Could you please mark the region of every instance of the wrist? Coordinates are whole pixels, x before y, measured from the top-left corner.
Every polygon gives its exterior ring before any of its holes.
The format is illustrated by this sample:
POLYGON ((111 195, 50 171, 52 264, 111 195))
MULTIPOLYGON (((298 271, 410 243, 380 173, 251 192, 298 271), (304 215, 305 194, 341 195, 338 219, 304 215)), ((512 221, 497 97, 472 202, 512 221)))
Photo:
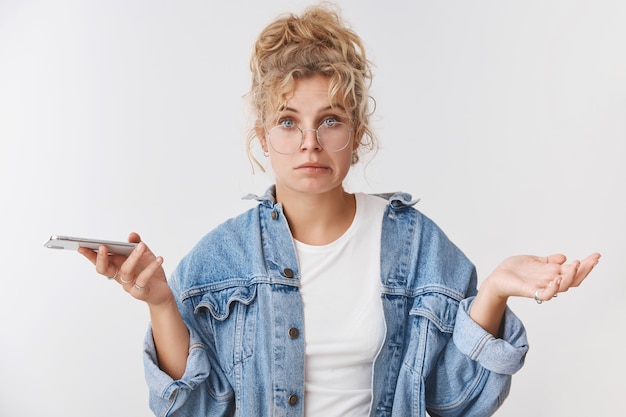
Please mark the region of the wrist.
POLYGON ((502 323, 502 319, 507 306, 508 296, 502 295, 498 289, 496 278, 489 276, 482 284, 470 308, 469 315, 476 323, 496 338, 500 337, 500 332, 502 323))
POLYGON ((170 314, 174 310, 178 311, 178 307, 175 301, 173 294, 166 298, 166 299, 158 303, 148 303, 148 305, 151 316, 156 315, 164 315, 170 314))
POLYGON ((501 283, 502 281, 498 275, 494 272, 487 277, 482 283, 479 289, 479 294, 482 294, 482 296, 495 302, 501 302, 506 303, 509 297, 502 289, 501 283))

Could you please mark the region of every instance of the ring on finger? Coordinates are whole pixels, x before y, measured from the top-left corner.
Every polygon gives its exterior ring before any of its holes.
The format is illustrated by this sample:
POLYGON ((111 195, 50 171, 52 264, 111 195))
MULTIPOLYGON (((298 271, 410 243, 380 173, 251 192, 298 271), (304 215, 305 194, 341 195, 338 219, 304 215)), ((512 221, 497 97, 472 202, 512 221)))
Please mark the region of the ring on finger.
POLYGON ((139 284, 134 284, 134 288, 138 290, 143 290, 146 288, 138 285, 139 284))
POLYGON ((115 279, 117 277, 119 270, 120 269, 116 269, 116 270, 115 274, 111 277, 108 277, 108 279, 115 279))
POLYGON ((542 304, 543 302, 543 300, 539 299, 538 294, 540 290, 541 289, 537 289, 534 294, 534 299, 537 303, 538 304, 542 304))
POLYGON ((134 280, 124 280, 120 275, 119 280, 120 278, 121 283, 126 284, 128 284, 132 282, 134 280))

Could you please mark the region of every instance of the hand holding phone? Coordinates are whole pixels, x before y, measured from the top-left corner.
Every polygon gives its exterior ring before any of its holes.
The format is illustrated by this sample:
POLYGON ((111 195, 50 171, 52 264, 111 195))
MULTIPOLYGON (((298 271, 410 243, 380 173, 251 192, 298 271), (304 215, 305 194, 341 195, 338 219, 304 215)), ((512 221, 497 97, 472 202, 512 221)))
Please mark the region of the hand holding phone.
POLYGON ((133 297, 152 305, 166 305, 172 302, 173 296, 168 284, 162 265, 163 258, 154 254, 141 240, 140 236, 134 232, 129 235, 129 239, 132 243, 127 242, 53 235, 44 243, 45 247, 53 249, 65 249, 76 250, 93 264, 96 268, 96 272, 119 283, 133 297), (100 252, 99 247, 103 245, 109 249, 105 252, 100 252))

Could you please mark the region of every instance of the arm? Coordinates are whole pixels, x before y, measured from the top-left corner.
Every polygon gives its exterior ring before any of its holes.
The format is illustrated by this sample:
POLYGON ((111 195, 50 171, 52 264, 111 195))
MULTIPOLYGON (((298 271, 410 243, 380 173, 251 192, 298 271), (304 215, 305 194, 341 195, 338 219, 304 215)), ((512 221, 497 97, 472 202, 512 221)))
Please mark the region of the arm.
POLYGON ((189 349, 189 343, 190 337, 186 326, 184 323, 173 297, 170 302, 164 305, 152 306, 149 307, 152 326, 152 332, 155 346, 160 368, 172 378, 176 380, 181 379, 185 371, 189 349))
POLYGON ((579 286, 599 261, 600 254, 594 253, 581 261, 576 260, 566 265, 565 255, 557 254, 546 257, 528 256, 514 256, 503 261, 484 281, 471 307, 470 316, 474 321, 495 337, 499 337, 501 323, 508 299, 514 296, 536 298, 541 301, 549 301, 560 292, 565 292, 570 288, 579 286))
POLYGON ((100 246, 98 253, 86 248, 80 248, 79 252, 93 263, 100 274, 113 278, 132 296, 147 303, 149 307, 152 325, 152 330, 160 368, 174 379, 180 379, 185 371, 189 348, 189 334, 180 313, 162 267, 163 258, 155 256, 135 232, 129 236, 129 242, 139 243, 128 257, 120 255, 109 255, 106 246, 100 246))
MULTIPOLYGON (((564 291, 583 282, 600 256, 595 254, 580 262, 574 261, 571 266, 564 265, 566 259, 562 254, 545 258, 522 256, 510 258, 500 264, 476 292, 476 275, 468 260, 462 254, 429 219, 422 217, 417 224, 422 226, 416 241, 421 243, 413 252, 418 263, 412 267, 418 274, 417 282, 428 282, 434 280, 452 288, 458 288, 464 295, 456 313, 452 314, 447 310, 454 304, 448 300, 440 306, 430 301, 431 311, 424 314, 423 322, 427 324, 429 317, 438 317, 439 323, 432 323, 425 344, 427 349, 425 358, 427 366, 415 365, 410 368, 423 370, 427 409, 431 415, 448 416, 486 416, 495 412, 508 395, 512 376, 523 366, 528 348, 525 329, 521 321, 507 306, 508 298, 512 296, 534 297, 535 290, 542 301, 552 298, 552 292, 564 291), (446 329, 453 327, 450 340, 446 338, 446 329), (431 336, 441 334, 440 338, 431 336)), ((418 313, 428 304, 421 302, 413 312, 418 313)), ((392 270, 385 272, 384 276, 396 276, 392 270)), ((446 296, 436 297, 446 301, 446 296)), ((391 264, 403 265, 400 261, 391 264)))
POLYGON ((215 352, 211 350, 193 323, 193 310, 178 303, 177 295, 176 272, 168 282, 162 267, 163 258, 154 255, 137 234, 132 233, 128 240, 138 244, 136 248, 129 256, 109 255, 106 247, 101 247, 98 254, 89 249, 82 249, 78 251, 95 264, 97 272, 117 281, 128 294, 148 304, 151 320, 144 344, 144 368, 149 390, 150 407, 156 415, 179 416, 197 415, 228 416, 233 415, 233 391, 215 358, 215 352))

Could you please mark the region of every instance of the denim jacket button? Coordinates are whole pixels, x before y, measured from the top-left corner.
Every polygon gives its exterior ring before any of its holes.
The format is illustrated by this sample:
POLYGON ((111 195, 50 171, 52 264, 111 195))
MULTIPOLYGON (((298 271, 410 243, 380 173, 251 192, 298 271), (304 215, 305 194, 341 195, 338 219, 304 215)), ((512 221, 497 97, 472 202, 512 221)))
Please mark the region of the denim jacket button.
POLYGON ((288 401, 289 405, 294 406, 298 403, 298 396, 294 394, 291 394, 288 399, 288 401))
POLYGON ((275 211, 272 211, 271 217, 273 220, 277 220, 279 216, 277 211, 273 210, 275 211))
POLYGON ((288 332, 290 338, 294 339, 298 337, 299 335, 299 331, 297 328, 293 327, 294 328, 290 328, 288 332))
POLYGON ((283 272, 285 277, 289 278, 293 278, 294 277, 294 273, 292 269, 288 268, 285 268, 283 272))

